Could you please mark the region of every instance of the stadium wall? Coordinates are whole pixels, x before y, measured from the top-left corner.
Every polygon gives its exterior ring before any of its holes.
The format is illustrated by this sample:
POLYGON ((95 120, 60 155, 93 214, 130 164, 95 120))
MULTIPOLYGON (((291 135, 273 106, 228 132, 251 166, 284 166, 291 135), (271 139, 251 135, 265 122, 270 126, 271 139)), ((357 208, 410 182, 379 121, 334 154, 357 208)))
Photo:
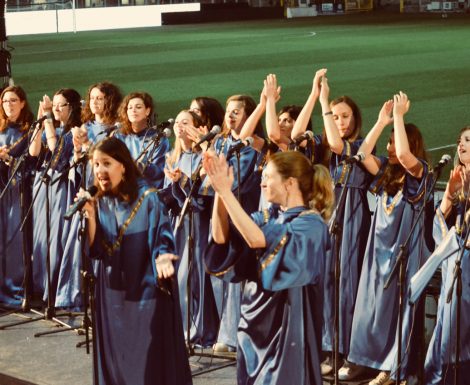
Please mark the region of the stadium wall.
POLYGON ((34 34, 67 32, 116 29, 162 26, 162 16, 169 12, 173 14, 189 12, 197 14, 200 10, 200 3, 181 3, 178 4, 114 7, 69 9, 59 10, 50 10, 15 12, 6 12, 5 17, 7 36, 34 34))

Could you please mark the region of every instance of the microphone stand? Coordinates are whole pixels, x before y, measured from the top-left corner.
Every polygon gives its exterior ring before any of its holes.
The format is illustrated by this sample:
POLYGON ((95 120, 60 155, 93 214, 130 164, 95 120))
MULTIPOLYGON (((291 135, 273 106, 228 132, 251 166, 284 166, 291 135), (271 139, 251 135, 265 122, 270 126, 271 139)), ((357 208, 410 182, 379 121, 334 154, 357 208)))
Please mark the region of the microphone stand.
MULTIPOLYGON (((30 312, 30 303, 32 295, 31 292, 32 275, 29 241, 31 240, 29 226, 23 233, 22 240, 23 265, 24 269, 23 276, 23 298, 21 308, 23 312, 30 312)), ((0 201, 8 190, 8 189, 21 167, 22 168, 20 186, 20 197, 21 221, 24 216, 27 198, 26 195, 27 191, 26 189, 29 184, 25 181, 30 178, 27 174, 25 160, 27 156, 28 147, 17 159, 13 168, 10 176, 4 188, 0 194, 0 201)), ((2 314, 4 316, 15 313, 19 310, 15 309, 2 314)))
MULTIPOLYGON (((32 309, 30 303, 32 295, 32 277, 31 254, 31 249, 30 245, 31 237, 31 222, 26 222, 27 217, 26 206, 27 200, 31 199, 31 194, 26 195, 28 191, 27 188, 30 175, 27 175, 26 168, 26 160, 28 156, 29 147, 28 145, 21 155, 17 159, 8 181, 0 195, 0 200, 3 198, 10 185, 21 167, 22 171, 20 189, 20 195, 21 217, 22 222, 19 230, 23 233, 22 239, 23 255, 23 263, 24 269, 23 282, 24 290, 21 311, 26 312, 31 312, 42 315, 42 314, 32 309), (25 224, 28 225, 25 230, 25 224)), ((36 321, 43 318, 32 318, 32 317, 22 321, 1 325, 0 330, 3 330, 9 327, 36 321)), ((19 310, 14 310, 2 315, 7 315, 16 313, 19 310)), ((39 122, 34 122, 30 127, 34 127, 39 122)))
MULTIPOLYGON (((77 329, 60 320, 56 316, 55 307, 53 303, 53 296, 51 284, 50 248, 50 211, 49 190, 50 180, 51 178, 48 173, 51 167, 52 160, 55 158, 53 152, 40 178, 40 182, 37 190, 28 209, 24 219, 20 228, 22 232, 23 230, 32 208, 41 188, 41 182, 44 183, 46 191, 46 238, 46 249, 47 247, 46 256, 47 294, 47 304, 44 313, 39 312, 34 309, 30 309, 32 312, 42 316, 39 318, 33 318, 1 326, 0 330, 6 329, 6 328, 40 320, 46 320, 54 322, 61 326, 65 326, 69 330, 77 329)), ((57 142, 56 147, 57 149, 61 144, 65 133, 62 133, 57 142)), ((37 333, 33 336, 37 337, 50 333, 46 332, 44 333, 37 333)), ((71 316, 70 312, 66 313, 60 316, 71 316)))
POLYGON ((232 365, 236 362, 236 358, 232 357, 226 357, 208 353, 196 352, 195 351, 190 339, 191 319, 191 300, 192 296, 191 287, 191 272, 193 265, 193 254, 194 248, 193 229, 194 213, 192 201, 194 194, 198 191, 202 181, 201 179, 200 172, 203 166, 201 161, 196 170, 191 177, 192 185, 183 205, 180 215, 176 223, 175 231, 181 227, 184 222, 185 215, 188 215, 189 224, 188 229, 188 274, 186 288, 187 301, 186 322, 186 342, 189 356, 196 356, 229 360, 230 362, 213 368, 202 370, 191 375, 194 377, 206 373, 221 369, 232 365))
MULTIPOLYGON (((54 321, 65 327, 55 330, 37 333, 33 336, 38 337, 51 334, 55 334, 67 331, 77 330, 78 334, 84 334, 79 331, 84 328, 86 333, 88 333, 88 325, 90 325, 90 321, 88 314, 87 303, 86 303, 88 294, 85 281, 84 279, 82 289, 84 304, 84 317, 81 326, 72 326, 57 319, 53 318, 54 321)), ((85 187, 86 179, 86 164, 88 157, 85 153, 75 162, 65 168, 63 172, 50 182, 50 186, 52 186, 61 180, 63 176, 67 174, 72 169, 77 167, 83 163, 83 173, 81 183, 83 188, 85 187)), ((82 268, 84 265, 84 256, 85 245, 81 245, 82 261, 82 268)), ((84 236, 81 226, 79 229, 79 239, 84 236)), ((72 312, 66 312, 60 316, 72 316, 72 312)), ((80 224, 82 227, 82 212, 80 212, 80 224)), ((50 276, 50 261, 48 270, 50 276)), ((82 277, 86 272, 81 271, 82 277)), ((87 346, 87 354, 89 351, 88 344, 87 346)), ((86 341, 87 345, 88 341, 86 341)), ((47 197, 46 202, 47 204, 47 197)))
MULTIPOLYGON (((96 331, 96 313, 95 290, 95 276, 93 272, 92 264, 90 259, 86 252, 86 244, 88 232, 88 221, 83 211, 80 211, 80 223, 79 234, 82 266, 81 273, 83 280, 83 295, 84 313, 83 326, 85 330, 85 341, 76 344, 77 348, 85 344, 86 346, 86 353, 90 354, 90 343, 92 346, 93 372, 94 384, 99 384, 98 373, 98 361, 96 343, 90 337, 90 326, 92 331, 96 331), (90 319, 88 316, 88 302, 89 300, 90 315, 90 319)), ((86 173, 84 171, 84 178, 86 177, 86 173)))
POLYGON ((457 301, 456 308, 456 338, 455 355, 454 378, 454 385, 460 384, 460 354, 461 316, 461 308, 462 286, 462 274, 461 263, 463 256, 463 254, 467 246, 467 242, 469 238, 470 231, 469 231, 466 218, 464 219, 466 233, 463 245, 456 259, 453 274, 452 284, 447 293, 446 303, 450 303, 453 297, 454 287, 456 288, 455 292, 457 301))
POLYGON ((351 166, 345 165, 342 166, 347 168, 344 184, 342 186, 339 198, 332 219, 330 223, 329 232, 334 239, 334 272, 335 276, 334 297, 334 332, 333 351, 334 361, 333 365, 334 371, 334 384, 338 385, 339 383, 338 373, 339 369, 339 325, 340 307, 339 302, 341 270, 341 251, 340 251, 343 233, 343 229, 338 217, 338 213, 343 213, 346 199, 346 192, 351 173, 351 166))
POLYGON ((161 133, 157 133, 151 140, 149 144, 145 147, 136 159, 137 162, 139 158, 140 159, 144 159, 149 151, 150 147, 152 147, 152 149, 146 161, 141 163, 143 163, 142 175, 145 172, 155 151, 156 151, 160 143, 161 138, 160 134, 163 134, 163 130, 161 133))
POLYGON ((393 278, 398 272, 398 277, 397 284, 399 292, 399 303, 398 326, 397 366, 397 370, 395 382, 396 385, 400 385, 402 353, 402 332, 404 309, 403 309, 405 293, 406 265, 408 261, 408 247, 415 229, 420 220, 423 215, 427 202, 433 193, 436 184, 441 172, 442 168, 439 168, 425 176, 426 179, 435 173, 435 178, 433 179, 431 187, 425 197, 407 238, 404 243, 400 244, 397 258, 391 272, 388 277, 384 285, 384 290, 387 290, 390 285, 393 278))

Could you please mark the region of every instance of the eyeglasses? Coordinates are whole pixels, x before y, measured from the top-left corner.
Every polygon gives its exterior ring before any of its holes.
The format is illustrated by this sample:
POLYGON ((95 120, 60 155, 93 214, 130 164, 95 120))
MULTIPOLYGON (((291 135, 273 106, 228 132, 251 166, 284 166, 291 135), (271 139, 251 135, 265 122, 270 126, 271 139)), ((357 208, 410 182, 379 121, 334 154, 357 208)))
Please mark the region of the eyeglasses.
POLYGON ((63 104, 54 104, 52 105, 53 109, 59 108, 60 110, 64 108, 70 104, 71 103, 65 103, 63 104))
POLYGON ((14 104, 18 102, 20 100, 16 98, 17 99, 2 100, 2 104, 14 104))

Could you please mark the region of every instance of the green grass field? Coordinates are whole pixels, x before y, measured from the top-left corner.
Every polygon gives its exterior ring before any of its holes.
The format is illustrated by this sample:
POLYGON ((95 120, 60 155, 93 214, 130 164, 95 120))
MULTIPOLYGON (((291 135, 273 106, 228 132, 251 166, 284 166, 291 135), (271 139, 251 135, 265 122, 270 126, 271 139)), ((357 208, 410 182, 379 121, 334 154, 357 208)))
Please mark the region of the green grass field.
MULTIPOLYGON (((170 26, 148 29, 11 37, 8 44, 15 48, 12 54, 12 73, 15 83, 24 86, 34 109, 43 93, 51 94, 60 87, 73 87, 83 94, 91 83, 104 80, 114 81, 125 93, 135 90, 144 90, 152 94, 156 101, 159 120, 165 120, 189 105, 191 98, 200 95, 214 96, 223 103, 230 94, 245 93, 258 99, 264 77, 269 73, 276 73, 283 90, 280 104, 303 104, 309 92, 315 69, 327 67, 332 97, 347 93, 357 101, 364 115, 364 134, 372 126, 382 103, 399 90, 407 92, 413 104, 407 120, 418 125, 423 131, 428 148, 455 143, 458 129, 470 123, 470 15, 451 14, 445 19, 439 14, 404 15, 367 13, 341 16, 327 16, 304 19, 259 21, 170 26)), ((320 109, 318 105, 314 112, 314 126, 317 131, 321 130, 320 109)), ((383 150, 387 138, 381 138, 379 149, 383 150)))

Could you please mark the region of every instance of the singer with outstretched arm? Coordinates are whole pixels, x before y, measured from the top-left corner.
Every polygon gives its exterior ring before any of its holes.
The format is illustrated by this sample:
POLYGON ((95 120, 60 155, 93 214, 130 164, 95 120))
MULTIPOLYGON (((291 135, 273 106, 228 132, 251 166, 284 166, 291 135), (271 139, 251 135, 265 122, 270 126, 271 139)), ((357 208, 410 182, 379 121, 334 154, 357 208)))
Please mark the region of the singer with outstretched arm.
POLYGON ((97 259, 96 274, 96 331, 94 330, 94 343, 98 353, 98 385, 183 385, 192 384, 186 350, 184 342, 176 281, 172 279, 175 270, 173 264, 176 259, 174 240, 170 223, 157 191, 142 178, 125 144, 118 139, 110 137, 100 142, 92 149, 92 160, 95 184, 98 188, 97 198, 87 203, 84 207, 88 221, 90 256, 97 259))
MULTIPOLYGON (((469 250, 467 245, 464 250, 461 261, 461 297, 460 320, 457 319, 457 285, 456 281, 448 303, 448 295, 453 283, 457 256, 461 255, 459 251, 441 263, 442 285, 438 304, 436 325, 428 348, 425 365, 425 385, 464 385, 469 383, 470 363, 470 281, 469 250), (459 382, 455 382, 454 368, 456 360, 456 345, 458 340, 460 344, 459 349, 459 382), (457 322, 460 322, 460 339, 457 340, 457 322)), ((458 231, 458 240, 461 248, 469 230, 469 216, 470 164, 470 126, 466 126, 460 131, 457 142, 457 150, 458 158, 455 167, 450 174, 443 198, 435 213, 433 234, 437 246, 446 239, 452 226, 458 231)))
POLYGON ((353 316, 349 358, 350 365, 340 369, 340 375, 358 375, 364 366, 380 371, 374 383, 387 383, 397 376, 400 381, 406 380, 419 366, 417 362, 419 344, 413 342, 417 335, 412 327, 418 325, 417 312, 418 306, 413 307, 405 300, 403 306, 402 343, 400 377, 397 372, 399 296, 398 273, 393 277, 388 288, 384 288, 400 252, 400 248, 410 236, 410 241, 406 251, 404 291, 407 294, 410 279, 429 256, 429 251, 424 237, 427 220, 425 216, 417 217, 420 207, 427 203, 424 198, 429 198, 432 205, 432 195, 427 195, 430 185, 429 172, 423 138, 419 129, 411 123, 405 124, 404 117, 410 105, 407 95, 401 92, 383 104, 378 123, 369 132, 359 150, 367 156, 362 163, 374 179, 370 189, 376 198, 376 208, 374 212, 359 283, 358 294, 353 316), (393 128, 387 147, 388 157, 371 155, 372 150, 385 127, 393 122, 393 128), (418 217, 420 222, 412 227, 418 217))
POLYGON ((334 341, 337 333, 339 365, 348 354, 352 320, 362 262, 367 240, 367 233, 370 226, 370 211, 367 198, 367 190, 371 181, 371 177, 360 164, 342 163, 347 159, 356 155, 363 140, 361 136, 362 122, 361 110, 351 97, 344 95, 330 101, 330 90, 327 77, 327 69, 323 68, 315 72, 309 96, 294 126, 292 133, 292 141, 304 133, 317 100, 320 102, 323 120, 324 130, 307 143, 305 153, 313 163, 321 163, 328 167, 333 180, 337 205, 342 191, 344 190, 344 202, 335 212, 335 217, 342 234, 332 234, 333 245, 339 237, 339 250, 331 249, 325 268, 325 304, 324 308, 323 349, 326 354, 326 360, 322 364, 322 374, 329 374, 333 369, 332 353, 335 346, 334 341), (338 290, 339 304, 339 319, 337 332, 334 326, 336 307, 335 294, 338 290), (339 267, 335 262, 339 252, 339 267))
POLYGON ((266 197, 273 205, 270 209, 248 215, 232 192, 234 176, 223 155, 219 156, 213 153, 206 153, 204 157, 204 167, 216 192, 212 218, 212 239, 205 256, 207 268, 213 275, 227 282, 245 282, 241 305, 241 314, 237 336, 237 378, 239 384, 304 385, 321 385, 320 362, 323 289, 323 274, 326 252, 329 245, 328 229, 324 221, 329 218, 334 200, 330 177, 326 168, 320 165, 313 166, 305 156, 295 151, 274 153, 263 173, 261 185, 266 197))

